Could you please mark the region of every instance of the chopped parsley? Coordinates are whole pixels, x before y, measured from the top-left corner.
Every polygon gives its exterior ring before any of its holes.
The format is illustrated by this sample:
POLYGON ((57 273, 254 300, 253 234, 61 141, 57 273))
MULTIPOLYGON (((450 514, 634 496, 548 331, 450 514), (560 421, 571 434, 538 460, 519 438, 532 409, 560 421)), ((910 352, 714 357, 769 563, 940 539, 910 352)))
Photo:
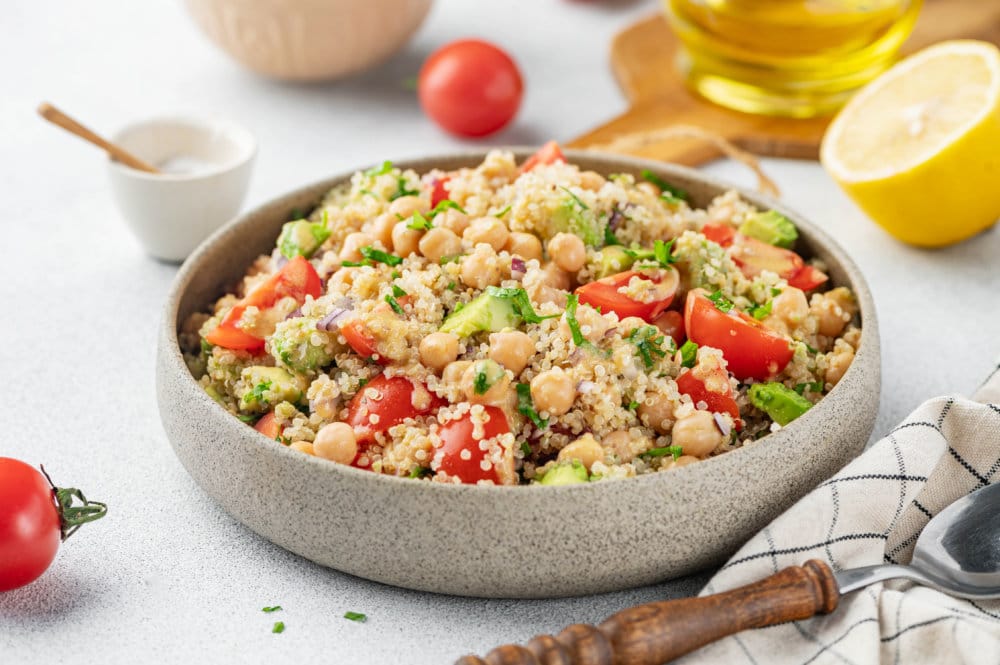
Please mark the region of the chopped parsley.
POLYGON ((366 614, 352 611, 345 612, 344 618, 352 621, 364 623, 367 619, 366 614))
POLYGON ((636 411, 637 410, 639 406, 639 402, 635 401, 631 401, 627 406, 628 410, 632 411, 636 411))
POLYGON ((242 422, 248 424, 255 424, 259 420, 260 416, 257 414, 240 414, 236 417, 242 422))
POLYGON ((383 263, 390 266, 397 266, 404 260, 400 257, 377 249, 367 245, 359 250, 362 256, 369 261, 374 262, 383 263))
POLYGON ((484 292, 488 296, 510 300, 516 313, 525 322, 529 324, 536 324, 551 318, 556 318, 560 315, 539 316, 534 310, 527 292, 523 288, 513 287, 508 287, 502 288, 494 286, 488 286, 484 292))
POLYGON ((690 340, 688 340, 681 346, 680 351, 682 358, 682 367, 692 368, 696 362, 698 346, 699 345, 690 340))
POLYGON ((807 383, 800 383, 794 386, 794 391, 800 395, 803 395, 806 390, 816 393, 822 392, 824 385, 822 382, 809 382, 807 383))
POLYGON ((772 297, 780 295, 782 292, 782 290, 776 287, 772 287, 771 289, 771 293, 772 297))
POLYGON ((509 203, 508 205, 498 212, 493 215, 498 218, 502 218, 504 216, 508 213, 509 213, 512 207, 509 203))
POLYGON ((621 246, 623 243, 618 239, 610 225, 606 224, 604 227, 604 246, 621 246))
POLYGON ((481 366, 475 374, 473 386, 475 394, 482 395, 486 393, 491 386, 491 382, 490 382, 486 372, 481 366))
POLYGON ((624 252, 637 261, 641 261, 646 262, 641 265, 636 265, 637 268, 646 267, 652 267, 667 268, 677 261, 678 257, 672 253, 675 239, 665 242, 659 239, 655 241, 653 250, 642 250, 626 249, 624 252))
POLYGON ((687 192, 670 184, 662 178, 658 176, 648 169, 641 170, 641 178, 655 185, 660 189, 662 193, 669 195, 672 199, 687 200, 688 196, 687 192))
POLYGON ((530 444, 525 441, 520 444, 520 449, 524 457, 529 457, 532 451, 530 444))
POLYGON ((640 455, 643 457, 662 457, 670 454, 675 460, 680 457, 683 453, 681 446, 667 446, 663 447, 653 448, 640 455))
POLYGON ((412 467, 408 475, 409 479, 419 479, 433 474, 433 470, 427 467, 417 465, 412 467))
POLYGON ((364 174, 367 177, 375 177, 387 174, 391 172, 393 168, 392 161, 386 160, 379 166, 373 167, 365 171, 364 174))
POLYGON ((397 270, 393 270, 391 274, 392 279, 397 279, 401 277, 401 273, 397 270))
POLYGON ((589 210, 589 206, 588 206, 575 194, 568 188, 564 186, 558 186, 567 193, 576 204, 583 210, 589 210))
POLYGON ((752 317, 758 320, 762 320, 771 314, 773 305, 773 300, 770 300, 763 305, 755 305, 749 309, 749 313, 752 317))
POLYGON ((365 260, 360 262, 348 261, 342 261, 341 264, 342 267, 357 267, 368 266, 372 265, 370 261, 365 260))
POLYGON ((517 395, 517 411, 529 419, 538 429, 545 429, 548 425, 548 419, 542 419, 534 407, 529 384, 519 383, 515 387, 517 395))
POLYGON ((647 370, 653 367, 657 359, 664 357, 668 351, 676 351, 675 345, 672 338, 667 338, 656 326, 646 325, 634 329, 628 334, 627 338, 636 348, 647 370), (667 339, 671 339, 666 349, 662 348, 667 339))
POLYGON ((466 211, 454 201, 447 199, 442 200, 430 211, 429 216, 432 220, 437 215, 449 209, 453 209, 461 213, 466 214, 466 211))
POLYGON ((279 604, 279 606, 269 606, 262 608, 262 612, 267 613, 271 613, 282 610, 282 608, 279 604))
POLYGON ((251 392, 244 397, 244 403, 251 403, 255 402, 259 403, 266 403, 267 400, 264 398, 264 394, 271 389, 272 382, 268 380, 255 385, 251 392))
POLYGON ((370 380, 366 378, 359 379, 358 386, 359 389, 363 387, 368 384, 370 380))
POLYGON ((407 228, 415 230, 428 230, 433 228, 433 223, 427 218, 422 215, 419 211, 415 211, 412 216, 412 219, 406 224, 407 228))
POLYGON ((457 285, 456 282, 452 281, 446 285, 446 289, 452 291, 454 291, 457 285))
POLYGON ((211 354, 213 345, 208 342, 205 338, 200 338, 200 344, 201 352, 205 354, 211 354))
POLYGON ((817 354, 819 353, 818 349, 815 348, 808 344, 803 342, 803 343, 808 351, 813 354, 817 354))
POLYGON ((718 310, 724 313, 729 313, 734 307, 734 303, 723 296, 721 290, 718 290, 707 296, 715 305, 718 310))
POLYGON ((407 189, 407 184, 405 176, 400 175, 397 179, 397 191, 391 195, 389 200, 392 201, 407 196, 419 195, 421 191, 407 189))
POLYGON ((407 295, 407 292, 395 284, 392 284, 392 295, 397 298, 402 297, 407 295))
POLYGON ((576 294, 568 294, 565 312, 566 321, 570 329, 574 344, 579 347, 584 345, 587 341, 582 334, 578 320, 576 318, 576 311, 580 300, 576 294))
POLYGON ((278 621, 273 624, 272 633, 277 634, 283 633, 285 629, 285 625, 283 621, 278 621))
POLYGON ((390 295, 385 295, 385 302, 388 303, 391 308, 395 313, 399 315, 404 315, 405 311, 399 303, 396 298, 390 295))
POLYGON ((465 255, 461 254, 454 255, 444 256, 439 260, 439 265, 445 265, 451 263, 455 263, 459 261, 465 255))

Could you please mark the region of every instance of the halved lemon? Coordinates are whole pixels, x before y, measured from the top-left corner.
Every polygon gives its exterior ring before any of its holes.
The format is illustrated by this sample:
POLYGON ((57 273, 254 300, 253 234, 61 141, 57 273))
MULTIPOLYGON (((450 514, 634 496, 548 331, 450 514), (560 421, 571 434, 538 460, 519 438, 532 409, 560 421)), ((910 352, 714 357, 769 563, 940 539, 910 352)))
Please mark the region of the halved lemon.
POLYGON ((901 241, 921 246, 937 247, 959 242, 993 225, 1000 217, 1000 49, 987 42, 961 40, 940 43, 917 53, 895 65, 852 98, 828 128, 821 147, 821 160, 828 172, 872 219, 901 241))

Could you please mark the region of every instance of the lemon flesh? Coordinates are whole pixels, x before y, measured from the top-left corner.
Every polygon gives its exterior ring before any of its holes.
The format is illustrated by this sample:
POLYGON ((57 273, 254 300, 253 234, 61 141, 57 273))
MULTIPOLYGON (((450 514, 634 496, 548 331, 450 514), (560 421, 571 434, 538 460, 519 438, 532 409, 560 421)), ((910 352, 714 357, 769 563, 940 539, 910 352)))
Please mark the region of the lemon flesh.
POLYGON ((855 96, 832 123, 821 146, 821 160, 829 173, 871 218, 899 240, 920 246, 937 247, 959 242, 993 225, 1000 217, 1000 50, 990 43, 964 40, 945 42, 926 49, 897 64, 855 96))

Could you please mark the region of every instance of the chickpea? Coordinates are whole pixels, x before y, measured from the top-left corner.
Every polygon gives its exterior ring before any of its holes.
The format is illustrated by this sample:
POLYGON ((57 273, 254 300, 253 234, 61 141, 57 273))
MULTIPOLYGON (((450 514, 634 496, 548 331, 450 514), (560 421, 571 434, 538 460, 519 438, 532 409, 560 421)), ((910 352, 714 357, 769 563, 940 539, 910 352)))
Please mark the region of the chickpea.
POLYGON ((408 228, 407 222, 400 221, 394 225, 391 232, 391 243, 395 253, 401 257, 405 257, 418 251, 419 243, 421 239, 421 232, 417 230, 408 228))
POLYGON ((289 444, 289 448, 308 455, 315 455, 314 447, 313 444, 305 441, 297 441, 289 444))
POLYGON ((592 191, 596 191, 602 188, 606 181, 604 177, 593 171, 584 171, 580 173, 580 186, 584 189, 592 191))
POLYGON ((358 453, 358 446, 353 428, 348 424, 341 422, 336 422, 325 425, 317 433, 313 445, 316 456, 345 465, 352 464, 358 453))
POLYGON ((489 357, 516 375, 520 374, 528 364, 536 352, 535 343, 530 336, 523 332, 517 331, 492 333, 489 337, 489 357))
POLYGON ((491 360, 480 360, 471 364, 464 373, 461 380, 462 388, 468 400, 475 403, 495 404, 504 400, 510 391, 510 379, 505 370, 498 364, 491 360), (481 389, 485 386, 485 391, 481 389))
POLYGON ((543 258, 543 253, 542 244, 538 237, 531 233, 517 232, 511 232, 505 248, 510 254, 519 256, 526 261, 532 259, 541 261, 543 258))
POLYGON ((463 249, 461 239, 453 232, 445 228, 435 227, 426 232, 418 243, 420 253, 432 262, 437 263, 443 258, 461 254, 463 249))
POLYGON ((414 215, 415 211, 426 215, 430 210, 430 205, 429 201, 420 197, 411 195, 398 198, 391 202, 388 209, 388 213, 393 217, 397 216, 404 218, 408 218, 414 215))
POLYGON ((641 422, 660 433, 665 434, 669 432, 674 423, 674 405, 667 396, 648 392, 645 398, 637 408, 637 414, 641 422))
POLYGON ((558 233, 548 242, 548 253, 552 260, 560 269, 569 273, 576 273, 584 266, 586 259, 586 248, 582 240, 574 234, 568 233, 558 233))
POLYGON ((853 298, 846 288, 840 287, 825 294, 814 296, 811 306, 811 310, 818 320, 818 333, 828 337, 835 337, 841 334, 854 313, 853 298))
POLYGON ((398 220, 395 215, 387 214, 382 214, 375 218, 370 225, 368 232, 373 238, 387 248, 393 248, 392 237, 392 232, 398 220))
POLYGON ((560 368, 556 367, 538 374, 530 383, 530 392, 536 411, 545 412, 552 416, 560 416, 569 411, 572 406, 577 394, 573 379, 560 368))
POLYGON ((636 188, 650 195, 655 197, 659 197, 661 192, 659 188, 655 185, 646 181, 642 181, 635 184, 636 188))
POLYGON ((631 448, 631 437, 628 431, 624 430, 618 430, 607 435, 602 441, 602 445, 613 451, 620 462, 625 463, 630 461, 634 458, 634 454, 631 448))
POLYGON ((705 457, 723 443, 724 439, 715 422, 713 415, 707 411, 694 411, 675 422, 672 432, 672 444, 681 447, 684 454, 700 458, 705 457))
POLYGON ((468 286, 478 289, 483 289, 490 285, 498 285, 501 280, 501 268, 494 251, 488 247, 478 246, 472 254, 465 257, 461 263, 461 281, 468 286))
POLYGON ((691 455, 681 455, 680 457, 670 462, 663 468, 668 470, 678 468, 699 462, 700 459, 691 455))
POLYGON ((374 240, 369 234, 361 232, 355 232, 346 236, 339 254, 339 258, 343 261, 359 261, 363 258, 360 252, 360 248, 372 245, 374 240))
POLYGON ((558 290, 567 291, 570 287, 570 275, 562 270, 555 262, 550 262, 542 268, 543 275, 542 284, 558 290))
POLYGON ((466 370, 472 365, 472 361, 462 360, 457 360, 448 364, 444 369, 442 373, 442 382, 449 384, 459 384, 466 370))
POLYGON ((573 460, 578 460, 589 470, 595 462, 603 461, 605 455, 604 450, 600 443, 596 440, 592 434, 586 434, 562 448, 558 454, 557 459, 560 462, 569 462, 573 460))
MULTIPOLYGON (((602 338, 609 327, 607 320, 592 307, 588 305, 580 305, 577 310, 576 317, 582 336, 591 342, 596 343, 602 338)), ((565 339, 571 339, 572 335, 565 313, 559 323, 559 331, 561 336, 565 339)))
POLYGON ((809 313, 809 305, 802 290, 788 286, 773 301, 771 315, 779 318, 787 324, 791 330, 796 328, 809 313))
POLYGON ((459 349, 459 339, 454 334, 442 332, 434 332, 423 338, 419 345, 419 353, 421 362, 427 367, 439 372, 456 360, 459 349))
POLYGON ((471 221, 469 225, 462 234, 463 239, 474 246, 480 243, 487 243, 496 251, 500 251, 508 241, 510 234, 508 229, 502 221, 494 217, 481 217, 471 221))
POLYGON ((836 346, 835 352, 828 356, 828 365, 824 377, 826 382, 835 385, 841 380, 853 361, 855 354, 853 348, 846 344, 836 346))
POLYGON ((466 214, 454 209, 449 209, 435 217, 435 225, 451 230, 457 235, 461 236, 468 227, 470 222, 470 217, 466 214))

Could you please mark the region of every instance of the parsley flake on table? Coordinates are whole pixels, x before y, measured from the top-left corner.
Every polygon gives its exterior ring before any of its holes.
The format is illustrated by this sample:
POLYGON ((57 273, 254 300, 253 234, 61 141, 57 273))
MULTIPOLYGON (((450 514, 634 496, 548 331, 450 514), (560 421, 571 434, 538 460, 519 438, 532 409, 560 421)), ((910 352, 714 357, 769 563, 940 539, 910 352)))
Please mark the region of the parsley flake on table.
POLYGON ((277 606, 269 606, 262 608, 262 612, 267 613, 271 613, 282 610, 283 608, 279 605, 277 606))
POLYGON ((367 615, 363 613, 349 611, 345 613, 344 618, 353 621, 362 623, 367 621, 367 615))
POLYGON ((283 633, 285 629, 285 625, 283 621, 278 621, 273 624, 272 633, 277 634, 283 633))

